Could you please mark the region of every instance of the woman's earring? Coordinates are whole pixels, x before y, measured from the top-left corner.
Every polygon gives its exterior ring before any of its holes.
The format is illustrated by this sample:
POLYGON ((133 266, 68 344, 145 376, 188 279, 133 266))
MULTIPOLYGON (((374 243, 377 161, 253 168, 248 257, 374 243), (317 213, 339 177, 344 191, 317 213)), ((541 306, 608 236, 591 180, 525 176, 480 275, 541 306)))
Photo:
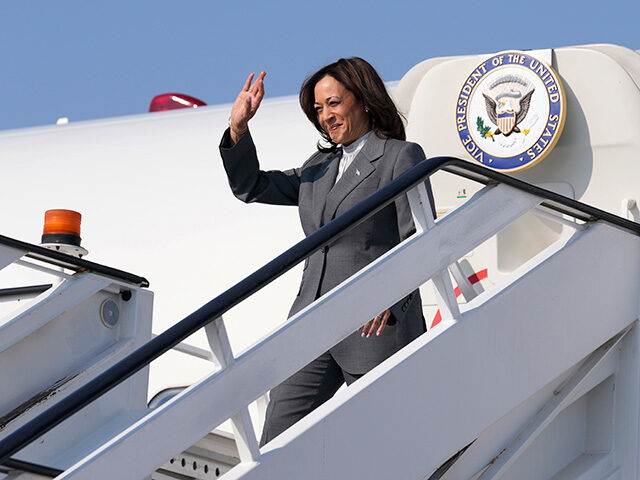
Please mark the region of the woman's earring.
POLYGON ((369 113, 369 109, 365 107, 364 111, 366 112, 364 113, 369 113))

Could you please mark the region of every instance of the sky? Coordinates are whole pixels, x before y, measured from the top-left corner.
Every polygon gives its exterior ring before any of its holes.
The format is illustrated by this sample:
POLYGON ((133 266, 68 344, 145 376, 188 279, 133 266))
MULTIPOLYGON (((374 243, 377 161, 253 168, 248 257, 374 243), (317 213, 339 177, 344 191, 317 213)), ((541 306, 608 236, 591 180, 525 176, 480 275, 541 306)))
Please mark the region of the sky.
POLYGON ((71 122, 148 112, 149 101, 159 93, 177 92, 195 96, 209 104, 232 103, 249 72, 267 70, 266 97, 296 94, 304 78, 324 65, 341 57, 362 56, 376 67, 385 81, 399 80, 412 66, 429 57, 489 53, 510 49, 534 49, 594 43, 613 43, 640 50, 640 0, 515 2, 403 0, 334 1, 216 1, 113 0, 100 2, 35 0, 31 1, 1 0, 0 5, 0 130, 52 124, 60 117, 68 117, 71 122))

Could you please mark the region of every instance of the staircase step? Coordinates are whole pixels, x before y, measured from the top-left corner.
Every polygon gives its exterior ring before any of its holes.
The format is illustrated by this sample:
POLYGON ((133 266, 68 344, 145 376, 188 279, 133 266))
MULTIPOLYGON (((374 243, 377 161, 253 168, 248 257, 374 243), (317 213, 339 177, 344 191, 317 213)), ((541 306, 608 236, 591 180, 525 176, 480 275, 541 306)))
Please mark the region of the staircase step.
POLYGON ((238 451, 232 434, 219 430, 215 430, 180 454, 174 457, 166 463, 152 475, 152 480, 181 479, 200 479, 204 480, 215 479, 221 476, 240 462, 238 451))

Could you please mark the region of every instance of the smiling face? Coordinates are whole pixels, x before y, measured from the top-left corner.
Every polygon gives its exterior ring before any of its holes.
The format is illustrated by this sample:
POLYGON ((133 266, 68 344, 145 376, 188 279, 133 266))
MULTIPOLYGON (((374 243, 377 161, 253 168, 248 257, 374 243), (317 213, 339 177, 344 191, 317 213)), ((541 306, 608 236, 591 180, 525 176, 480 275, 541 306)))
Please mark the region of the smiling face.
POLYGON ((316 83, 314 90, 315 99, 314 106, 319 123, 329 135, 332 141, 337 144, 348 145, 359 138, 370 130, 370 121, 362 103, 358 101, 352 92, 348 90, 339 82, 331 76, 326 75, 316 83))

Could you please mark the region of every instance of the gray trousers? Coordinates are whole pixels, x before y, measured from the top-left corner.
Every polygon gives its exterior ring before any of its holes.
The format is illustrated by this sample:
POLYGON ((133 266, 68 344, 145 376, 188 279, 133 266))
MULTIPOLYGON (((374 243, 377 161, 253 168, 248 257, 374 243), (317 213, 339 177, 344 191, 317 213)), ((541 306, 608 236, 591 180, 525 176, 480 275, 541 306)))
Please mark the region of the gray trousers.
POLYGON ((271 390, 270 401, 266 412, 264 428, 260 442, 260 447, 270 441, 299 420, 331 398, 343 383, 349 385, 364 374, 351 374, 343 370, 328 351, 313 361, 271 390))

